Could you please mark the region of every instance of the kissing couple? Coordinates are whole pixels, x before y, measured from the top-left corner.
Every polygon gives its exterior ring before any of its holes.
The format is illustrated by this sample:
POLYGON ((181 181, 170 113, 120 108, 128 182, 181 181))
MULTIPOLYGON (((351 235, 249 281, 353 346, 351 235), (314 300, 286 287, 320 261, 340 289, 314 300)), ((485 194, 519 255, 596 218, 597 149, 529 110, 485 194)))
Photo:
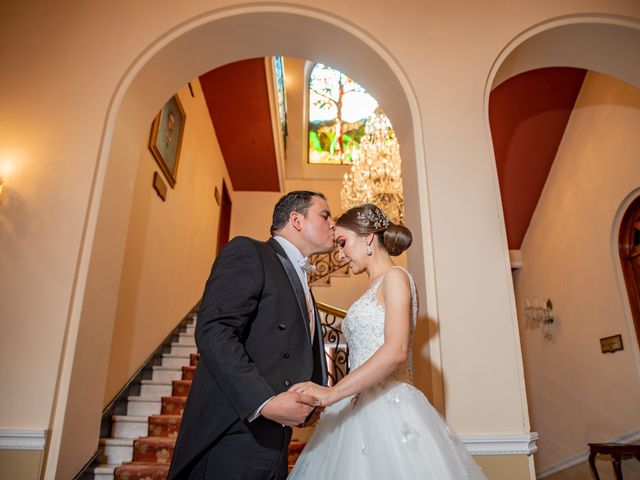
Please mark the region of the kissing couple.
POLYGON ((296 190, 283 196, 274 208, 270 239, 265 242, 245 237, 235 237, 221 251, 213 265, 199 309, 195 337, 200 359, 186 404, 169 473, 169 480, 280 480, 288 477, 288 450, 293 426, 313 424, 319 416, 314 432, 288 478, 325 480, 336 479, 428 479, 449 480, 486 478, 461 443, 420 390, 413 386, 411 367, 412 344, 417 312, 416 288, 410 274, 391 260, 411 246, 412 234, 406 227, 392 223, 378 206, 369 203, 348 210, 334 221, 323 193, 296 190), (348 264, 353 274, 367 274, 370 283, 366 291, 350 308, 341 326, 348 344, 350 373, 329 388, 320 317, 307 281, 308 256, 338 247, 340 260, 348 264))

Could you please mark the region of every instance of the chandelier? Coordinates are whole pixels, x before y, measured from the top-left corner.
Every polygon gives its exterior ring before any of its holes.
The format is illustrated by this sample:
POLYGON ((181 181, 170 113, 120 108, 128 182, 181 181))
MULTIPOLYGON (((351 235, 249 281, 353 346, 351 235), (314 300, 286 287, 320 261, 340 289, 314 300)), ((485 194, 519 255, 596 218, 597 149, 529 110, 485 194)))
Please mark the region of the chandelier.
POLYGON ((353 156, 353 162, 350 173, 345 173, 341 195, 341 200, 343 211, 364 203, 373 203, 383 210, 391 221, 395 223, 402 223, 403 217, 403 194, 401 174, 401 162, 398 143, 390 122, 381 110, 377 109, 367 120, 364 135, 360 143, 358 151, 353 156))

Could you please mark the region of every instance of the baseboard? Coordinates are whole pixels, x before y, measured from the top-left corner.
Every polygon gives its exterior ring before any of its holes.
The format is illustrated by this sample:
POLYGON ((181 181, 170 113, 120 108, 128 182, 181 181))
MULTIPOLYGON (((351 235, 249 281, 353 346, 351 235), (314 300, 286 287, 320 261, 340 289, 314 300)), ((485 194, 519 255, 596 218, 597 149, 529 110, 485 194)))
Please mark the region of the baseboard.
MULTIPOLYGON (((584 462, 588 461, 589 449, 585 450, 543 469, 540 470, 535 474, 538 479, 544 478, 558 472, 584 462)), ((607 441, 613 443, 628 443, 640 440, 640 429, 633 430, 635 431, 628 432, 621 436, 607 441)))
POLYGON ((11 450, 44 450, 47 430, 37 429, 0 429, 0 449, 11 450))
POLYGON ((473 435, 464 435, 460 437, 463 444, 472 455, 530 455, 537 450, 536 441, 539 435, 535 432, 523 434, 473 435))

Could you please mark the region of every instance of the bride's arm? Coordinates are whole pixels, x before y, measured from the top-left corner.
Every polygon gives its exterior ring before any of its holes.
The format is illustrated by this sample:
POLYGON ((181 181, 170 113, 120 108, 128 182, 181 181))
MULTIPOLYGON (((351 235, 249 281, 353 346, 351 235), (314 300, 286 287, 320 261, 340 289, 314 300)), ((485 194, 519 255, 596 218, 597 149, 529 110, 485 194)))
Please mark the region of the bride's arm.
POLYGON ((322 387, 310 382, 294 385, 291 390, 302 391, 321 400, 323 406, 330 405, 344 398, 360 392, 380 382, 392 373, 407 359, 411 318, 411 294, 409 280, 407 274, 400 269, 394 268, 387 273, 381 286, 381 292, 385 308, 384 343, 364 364, 344 377, 334 387, 322 387))

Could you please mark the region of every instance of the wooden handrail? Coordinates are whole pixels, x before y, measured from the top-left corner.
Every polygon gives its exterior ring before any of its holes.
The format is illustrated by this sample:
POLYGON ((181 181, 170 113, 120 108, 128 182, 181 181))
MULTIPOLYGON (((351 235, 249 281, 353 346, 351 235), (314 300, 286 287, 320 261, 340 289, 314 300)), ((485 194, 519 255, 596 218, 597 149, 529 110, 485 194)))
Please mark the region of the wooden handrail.
POLYGON ((316 301, 317 306, 319 310, 338 317, 343 318, 346 316, 347 311, 330 305, 320 301, 316 301))

